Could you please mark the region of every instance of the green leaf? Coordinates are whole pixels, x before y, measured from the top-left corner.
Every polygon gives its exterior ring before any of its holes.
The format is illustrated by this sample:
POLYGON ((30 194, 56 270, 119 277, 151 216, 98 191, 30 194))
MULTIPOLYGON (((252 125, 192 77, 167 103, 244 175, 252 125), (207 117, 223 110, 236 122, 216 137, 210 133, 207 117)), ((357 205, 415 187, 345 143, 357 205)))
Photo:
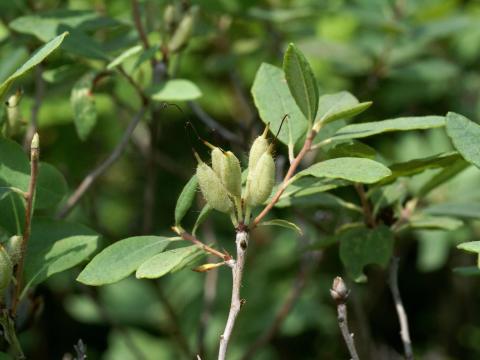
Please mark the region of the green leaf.
POLYGON ((177 200, 175 211, 175 225, 179 225, 194 201, 197 189, 198 184, 197 177, 194 175, 188 182, 183 189, 180 195, 177 200))
POLYGON ((182 79, 172 79, 160 84, 157 84, 149 88, 148 92, 153 100, 160 101, 185 101, 194 100, 202 96, 200 89, 192 82, 188 80, 182 79))
POLYGON ((195 236, 197 231, 199 227, 207 218, 212 211, 214 209, 207 204, 205 204, 202 209, 196 220, 196 221, 192 230, 192 234, 195 236))
POLYGON ((295 179, 309 175, 316 177, 322 177, 336 179, 342 179, 354 182, 365 183, 369 184, 377 182, 391 175, 391 171, 381 163, 369 159, 349 157, 341 158, 330 159, 313 165, 295 175, 295 179))
POLYGON ((366 110, 371 106, 372 102, 367 102, 359 103, 358 99, 350 93, 346 91, 342 91, 337 93, 322 95, 319 100, 318 108, 318 112, 316 115, 316 123, 320 123, 323 125, 336 120, 352 117, 366 110))
POLYGON ((418 190, 417 195, 419 197, 424 197, 431 191, 441 185, 450 180, 471 165, 462 158, 451 164, 436 174, 429 180, 418 190))
POLYGON ((457 248, 463 250, 474 253, 480 253, 480 241, 473 241, 471 242, 465 242, 458 245, 457 244, 457 248))
POLYGON ((268 220, 260 223, 257 225, 262 226, 277 226, 289 229, 296 231, 299 235, 303 235, 301 228, 292 222, 282 219, 271 219, 273 220, 268 220))
POLYGON ((136 45, 124 51, 107 65, 107 70, 109 70, 113 69, 124 62, 124 61, 133 56, 141 52, 143 48, 142 45, 136 45))
POLYGON ((314 121, 318 110, 319 93, 315 77, 311 68, 307 60, 301 51, 292 43, 290 43, 284 56, 283 67, 288 87, 296 103, 311 125, 314 121))
POLYGON ((139 266, 136 272, 136 278, 158 278, 170 272, 177 266, 186 258, 198 250, 198 246, 194 245, 195 246, 190 246, 171 250, 161 253, 152 257, 139 266))
POLYGON ((471 202, 467 203, 451 202, 447 202, 439 204, 433 205, 428 207, 423 210, 426 214, 433 215, 446 216, 450 216, 468 219, 480 219, 480 203, 471 202))
POLYGON ((154 255, 162 252, 170 242, 168 238, 157 236, 135 236, 118 241, 106 248, 93 258, 93 259, 78 276, 77 281, 88 285, 92 285, 96 286, 114 283, 130 275, 143 263, 154 255))
POLYGON ((353 140, 351 141, 337 144, 328 150, 328 158, 349 157, 360 157, 364 158, 375 159, 376 155, 376 151, 371 147, 359 141, 353 140))
POLYGON ((456 274, 464 276, 480 276, 480 270, 478 267, 472 266, 468 266, 464 267, 459 267, 453 268, 453 272, 456 274))
POLYGON ((0 100, 2 99, 9 88, 15 80, 24 74, 37 65, 41 62, 57 48, 63 41, 68 32, 64 32, 64 33, 54 38, 47 43, 36 51, 27 61, 3 82, 0 86, 0 100))
POLYGON ((96 124, 97 120, 97 113, 94 95, 92 94, 93 85, 93 81, 95 77, 95 73, 88 73, 77 81, 72 89, 70 100, 74 116, 74 121, 77 132, 81 140, 86 140, 96 124))
POLYGON ((35 209, 45 209, 52 208, 59 204, 67 194, 68 188, 67 183, 63 175, 53 166, 47 163, 40 163, 39 168, 37 181, 35 205, 35 209))
POLYGON ((339 208, 343 207, 347 209, 359 212, 364 212, 361 208, 354 204, 346 201, 332 194, 320 192, 314 188, 307 188, 297 192, 291 196, 283 197, 276 203, 275 207, 281 208, 290 207, 309 207, 332 208, 339 208))
POLYGON ((370 229, 363 227, 356 227, 347 229, 339 235, 340 247, 340 258, 348 273, 354 281, 366 281, 366 277, 363 272, 364 267, 372 264, 376 264, 384 268, 387 267, 393 252, 394 238, 393 233, 386 226, 382 225, 376 228, 370 229))
POLYGON ((448 135, 452 141, 454 146, 467 161, 480 168, 480 125, 477 124, 471 121, 467 118, 457 113, 449 112, 446 118, 446 127, 448 135))
POLYGON ((331 141, 335 141, 348 139, 363 138, 387 132, 398 131, 402 131, 419 130, 442 127, 445 126, 445 118, 441 116, 424 116, 422 117, 405 117, 374 122, 370 122, 348 125, 338 130, 331 139, 331 141))
POLYGON ((262 63, 256 74, 254 82, 251 90, 255 105, 258 110, 261 120, 266 124, 270 124, 271 133, 278 134, 278 139, 283 143, 287 145, 297 143, 307 131, 308 123, 305 117, 299 109, 291 95, 285 80, 285 75, 281 68, 265 63, 262 63), (288 117, 285 123, 279 131, 282 120, 288 113, 288 117))
POLYGON ((389 167, 393 174, 380 182, 383 184, 389 183, 394 181, 399 177, 408 177, 413 176, 422 172, 429 169, 435 169, 448 167, 461 158, 457 152, 451 152, 447 153, 437 154, 429 157, 411 160, 406 162, 398 163, 389 166, 389 167))
POLYGON ((56 273, 62 272, 75 266, 82 262, 92 255, 96 250, 98 246, 99 236, 96 232, 80 224, 46 219, 33 219, 32 226, 32 233, 28 246, 25 264, 25 281, 27 285, 24 291, 32 285, 40 283, 56 273))
POLYGON ((450 231, 457 229, 463 225, 462 221, 454 218, 448 217, 431 216, 421 215, 417 215, 410 218, 406 227, 413 229, 443 230, 450 231))

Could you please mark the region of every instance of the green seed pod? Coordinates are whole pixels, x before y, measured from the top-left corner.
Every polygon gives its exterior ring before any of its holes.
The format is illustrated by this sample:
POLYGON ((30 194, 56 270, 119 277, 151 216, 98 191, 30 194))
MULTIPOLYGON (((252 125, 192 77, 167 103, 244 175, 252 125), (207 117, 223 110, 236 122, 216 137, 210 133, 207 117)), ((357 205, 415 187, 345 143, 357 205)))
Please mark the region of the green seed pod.
POLYGON ((222 155, 223 159, 221 165, 221 179, 224 185, 227 190, 232 196, 239 197, 241 196, 242 183, 241 178, 241 168, 240 163, 237 157, 230 151, 229 151, 222 155))
POLYGON ((275 163, 272 156, 269 151, 265 151, 260 158, 257 165, 248 180, 247 185, 247 193, 245 197, 245 202, 249 205, 253 206, 262 204, 267 200, 271 193, 275 182, 275 163))
POLYGON ((199 162, 196 173, 200 188, 205 199, 208 204, 213 208, 219 211, 227 213, 232 210, 233 205, 230 199, 229 199, 227 191, 219 178, 212 168, 203 162, 199 162))
POLYGON ((221 178, 222 164, 224 156, 224 155, 221 149, 217 147, 214 147, 211 153, 211 155, 212 167, 215 173, 221 178))
POLYGON ((19 261, 21 257, 21 250, 22 246, 23 238, 24 237, 16 235, 11 237, 10 237, 6 245, 6 250, 10 258, 13 265, 16 265, 19 261))
POLYGON ((248 166, 249 172, 253 172, 260 158, 268 149, 269 145, 268 141, 266 137, 266 134, 268 130, 268 125, 267 127, 262 135, 257 137, 253 143, 250 150, 249 157, 249 162, 248 166))
POLYGON ((194 23, 194 19, 195 11, 191 11, 185 15, 180 22, 178 26, 170 40, 168 46, 170 52, 177 52, 186 46, 191 36, 194 23))
POLYGON ((167 32, 171 32, 176 21, 176 10, 174 5, 170 4, 166 6, 166 7, 163 14, 163 18, 165 29, 167 32))
POLYGON ((0 292, 3 292, 8 286, 10 282, 12 276, 13 270, 13 265, 7 252, 3 246, 0 246, 0 292))
POLYGON ((13 136, 19 133, 22 123, 22 119, 20 110, 19 105, 21 99, 21 95, 22 95, 21 91, 17 91, 16 93, 10 96, 6 102, 6 108, 7 118, 9 130, 9 135, 13 136))

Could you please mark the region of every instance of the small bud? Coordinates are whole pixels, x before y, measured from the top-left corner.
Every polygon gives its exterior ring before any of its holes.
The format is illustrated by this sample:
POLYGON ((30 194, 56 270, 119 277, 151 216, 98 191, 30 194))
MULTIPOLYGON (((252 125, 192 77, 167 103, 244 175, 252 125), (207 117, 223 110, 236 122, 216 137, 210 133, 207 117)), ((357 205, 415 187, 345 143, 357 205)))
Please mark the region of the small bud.
POLYGON ((8 286, 10 282, 12 276, 13 270, 13 265, 7 252, 3 246, 1 246, 0 249, 0 292, 3 292, 8 286))
POLYGON ((221 266, 226 264, 224 263, 226 262, 223 262, 219 263, 210 263, 201 265, 191 270, 198 272, 206 272, 221 266))
POLYGON ((38 133, 35 133, 32 139, 31 144, 31 149, 39 149, 39 137, 38 133))
POLYGON ((240 163, 237 157, 230 151, 229 151, 224 154, 222 154, 223 160, 221 164, 221 178, 224 185, 227 190, 232 196, 239 197, 241 196, 242 183, 241 176, 241 168, 240 163))
POLYGON ((199 162, 196 173, 200 188, 207 203, 213 208, 219 211, 227 213, 231 211, 233 207, 232 203, 225 188, 217 174, 213 170, 212 168, 203 162, 199 162))
POLYGON ((16 265, 19 261, 21 257, 23 237, 21 236, 16 235, 11 237, 10 237, 6 245, 6 250, 10 258, 13 265, 16 265))
POLYGON ((332 286, 330 290, 331 298, 338 303, 342 303, 346 302, 347 299, 349 294, 349 291, 343 279, 342 278, 337 276, 334 280, 332 286))
POLYGON ((272 156, 269 151, 266 151, 260 158, 253 172, 249 177, 247 181, 247 191, 245 197, 245 202, 249 205, 253 206, 261 204, 267 200, 271 193, 275 182, 275 163, 272 156))
POLYGON ((17 91, 16 93, 10 96, 6 102, 6 109, 9 131, 9 135, 14 135, 18 134, 21 128, 22 124, 22 119, 19 104, 22 97, 22 91, 17 91))

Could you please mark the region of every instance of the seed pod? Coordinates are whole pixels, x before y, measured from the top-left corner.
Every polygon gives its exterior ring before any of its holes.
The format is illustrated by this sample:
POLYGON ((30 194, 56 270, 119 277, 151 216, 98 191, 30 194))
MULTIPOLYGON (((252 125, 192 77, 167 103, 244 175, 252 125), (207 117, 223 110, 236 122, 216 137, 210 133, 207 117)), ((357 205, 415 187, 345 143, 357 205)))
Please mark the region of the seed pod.
POLYGON ((203 162, 199 162, 196 173, 201 191, 207 203, 213 208, 219 211, 227 213, 232 210, 233 205, 230 199, 229 199, 227 191, 219 178, 212 168, 203 162))
POLYGON ((259 205, 266 201, 270 195, 275 182, 275 163, 272 156, 269 151, 265 151, 260 158, 253 172, 247 182, 247 193, 245 197, 245 201, 247 204, 252 206, 259 205))
POLYGON ((188 13, 183 17, 173 35, 169 42, 168 47, 171 52, 177 52, 183 48, 187 44, 190 39, 194 23, 194 18, 197 11, 197 7, 192 7, 188 13))
POLYGON ((13 265, 16 265, 19 261, 21 257, 21 250, 22 246, 23 238, 24 237, 16 235, 11 237, 10 237, 6 245, 6 250, 10 258, 13 265))
POLYGON ((166 7, 163 14, 163 18, 165 29, 166 31, 170 33, 171 32, 176 21, 176 10, 174 5, 170 4, 166 6, 166 7))
POLYGON ((262 135, 258 137, 257 137, 253 143, 250 150, 249 157, 249 163, 248 165, 249 173, 252 172, 253 173, 256 166, 261 156, 268 150, 269 144, 267 138, 262 135))
POLYGON ((2 292, 6 289, 10 282, 12 276, 13 270, 13 265, 7 252, 3 246, 1 246, 0 249, 0 292, 2 292))
POLYGON ((230 151, 229 151, 222 155, 221 172, 221 179, 224 185, 227 190, 232 196, 239 197, 241 196, 242 181, 241 178, 241 170, 240 163, 237 157, 230 151))
POLYGON ((22 120, 19 105, 22 95, 22 91, 17 91, 16 93, 10 96, 6 102, 6 108, 7 118, 9 130, 9 135, 16 135, 20 130, 22 124, 22 120))
POLYGON ((215 173, 221 178, 222 164, 224 156, 224 155, 221 149, 217 147, 214 147, 211 153, 212 167, 215 173))

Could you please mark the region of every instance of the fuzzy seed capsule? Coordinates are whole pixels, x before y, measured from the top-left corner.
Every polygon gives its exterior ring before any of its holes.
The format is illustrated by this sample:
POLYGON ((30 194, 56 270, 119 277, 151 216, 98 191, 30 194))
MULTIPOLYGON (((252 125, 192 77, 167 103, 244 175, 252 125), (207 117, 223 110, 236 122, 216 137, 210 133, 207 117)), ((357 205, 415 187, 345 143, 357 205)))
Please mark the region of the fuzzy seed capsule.
POLYGON ((236 197, 240 197, 241 195, 242 184, 241 183, 241 168, 240 163, 237 157, 230 151, 229 151, 224 154, 222 154, 223 158, 221 165, 221 179, 225 187, 230 194, 236 197))
POLYGON ((214 147, 211 153, 211 155, 212 167, 215 173, 221 178, 222 164, 224 156, 224 155, 221 149, 217 147, 214 147))
POLYGON ((21 250, 22 246, 23 238, 24 237, 16 235, 11 237, 10 237, 7 243, 6 244, 6 250, 8 254, 13 265, 16 265, 19 261, 21 257, 21 250))
POLYGON ((197 11, 197 7, 192 7, 188 13, 183 17, 173 35, 168 45, 168 47, 171 52, 176 52, 182 49, 187 44, 190 39, 192 32, 194 23, 194 19, 197 11))
POLYGON ((200 162, 197 167, 197 171, 196 173, 201 191, 207 203, 213 208, 219 211, 227 213, 232 210, 233 205, 230 199, 229 199, 227 191, 219 178, 212 168, 203 162, 200 162))
POLYGON ((247 188, 247 193, 244 201, 249 205, 253 206, 262 204, 267 200, 271 193, 275 182, 275 163, 271 154, 267 150, 259 159, 254 171, 248 179, 247 188))
POLYGON ((10 282, 12 276, 13 270, 13 265, 7 252, 3 246, 1 246, 0 249, 0 292, 2 292, 6 289, 10 282))
POLYGON ((253 143, 250 150, 249 155, 248 171, 253 173, 260 158, 268 149, 269 145, 268 141, 264 135, 260 135, 262 136, 257 137, 253 143))

